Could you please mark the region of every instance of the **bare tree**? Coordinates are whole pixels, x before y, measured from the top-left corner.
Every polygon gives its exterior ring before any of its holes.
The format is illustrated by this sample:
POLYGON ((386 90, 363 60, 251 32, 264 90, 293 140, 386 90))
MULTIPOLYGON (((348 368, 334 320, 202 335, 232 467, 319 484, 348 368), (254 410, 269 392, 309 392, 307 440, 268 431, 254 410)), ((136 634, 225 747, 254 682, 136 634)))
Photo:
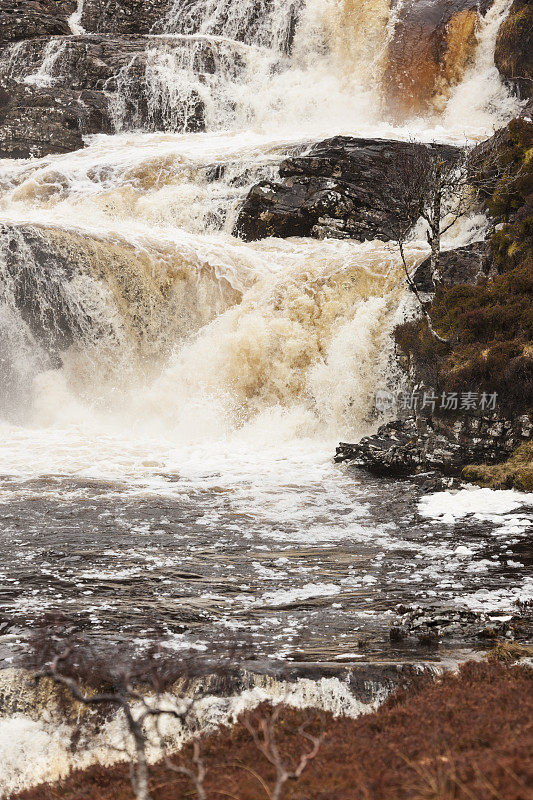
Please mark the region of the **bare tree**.
POLYGON ((298 728, 298 736, 309 744, 309 748, 302 753, 296 765, 289 763, 282 754, 276 736, 276 727, 284 707, 281 703, 270 709, 263 709, 243 715, 242 723, 251 735, 258 750, 269 762, 275 768, 275 780, 271 789, 266 782, 255 773, 270 800, 280 800, 284 785, 289 781, 298 780, 310 762, 317 756, 324 737, 325 724, 323 715, 318 715, 320 722, 320 730, 318 734, 309 733, 308 727, 316 720, 316 715, 305 720, 298 728))
MULTIPOLYGON (((117 708, 123 715, 134 746, 134 753, 130 761, 130 778, 136 800, 150 800, 147 749, 150 740, 145 726, 149 719, 155 720, 158 733, 160 733, 159 722, 161 718, 167 716, 185 723, 199 698, 198 696, 176 698, 180 704, 163 702, 162 693, 168 686, 170 675, 158 671, 152 656, 151 662, 153 667, 149 673, 142 671, 143 681, 148 681, 152 695, 147 696, 135 687, 136 671, 121 671, 112 675, 112 688, 108 691, 91 693, 83 691, 80 685, 81 681, 72 676, 72 658, 76 646, 69 644, 36 674, 36 679, 47 677, 68 690, 73 698, 84 706, 112 706, 117 708)), ((200 752, 200 744, 196 740, 193 745, 193 754, 191 767, 171 762, 165 752, 165 762, 168 768, 189 778, 194 786, 199 800, 205 800, 204 782, 206 771, 200 752)), ((179 674, 182 679, 186 677, 185 669, 180 668, 179 674)), ((170 677, 175 678, 178 673, 174 669, 170 677)), ((120 749, 121 753, 128 755, 128 749, 120 749)))
POLYGON ((408 285, 414 294, 426 319, 430 333, 439 341, 445 343, 449 342, 435 331, 427 306, 422 299, 410 272, 405 253, 405 245, 415 225, 422 219, 426 224, 426 237, 431 250, 430 259, 430 275, 435 291, 442 281, 441 262, 441 248, 442 238, 460 219, 473 210, 481 208, 492 194, 498 181, 505 177, 506 194, 519 196, 521 183, 525 172, 524 165, 517 169, 516 164, 509 161, 502 143, 495 139, 474 148, 453 148, 443 145, 410 142, 402 151, 389 177, 394 214, 392 225, 392 238, 398 245, 408 285))
POLYGON ((442 237, 456 222, 472 208, 473 192, 468 176, 466 151, 458 151, 438 145, 411 142, 398 160, 390 176, 391 194, 395 214, 392 226, 392 235, 398 246, 408 285, 414 294, 427 321, 430 332, 439 341, 448 342, 434 330, 430 315, 411 276, 405 253, 405 245, 415 225, 422 219, 427 225, 426 237, 431 250, 430 261, 430 275, 435 290, 441 281, 440 257, 442 237))
MULTIPOLYGON (((127 653, 116 652, 114 658, 104 649, 96 651, 83 637, 76 636, 71 630, 66 642, 60 638, 66 622, 61 617, 52 617, 37 628, 32 639, 26 664, 36 670, 35 679, 47 678, 67 690, 74 700, 86 707, 100 707, 106 714, 112 707, 123 715, 128 735, 124 748, 108 743, 109 749, 120 753, 129 762, 131 783, 136 800, 150 800, 148 749, 151 744, 158 746, 162 764, 169 772, 189 779, 198 800, 207 800, 206 776, 207 769, 199 737, 192 739, 190 756, 186 750, 170 755, 168 749, 168 738, 162 724, 165 718, 177 719, 182 725, 189 724, 199 701, 208 696, 206 676, 216 677, 217 685, 227 692, 235 685, 237 656, 248 651, 249 643, 231 643, 230 656, 217 656, 208 662, 198 660, 197 654, 178 659, 158 641, 132 662, 127 661, 127 653), (193 679, 200 679, 193 686, 193 679)), ((276 775, 273 787, 269 788, 265 779, 251 768, 240 766, 256 776, 270 800, 280 800, 285 782, 299 779, 307 766, 317 755, 324 736, 324 717, 319 713, 310 714, 294 731, 305 749, 294 764, 282 753, 276 737, 276 728, 285 705, 280 704, 271 709, 266 704, 252 712, 246 713, 241 720, 259 750, 274 767, 276 775)))
POLYGON ((392 195, 395 208, 395 221, 393 225, 393 237, 402 248, 416 223, 421 219, 427 223, 426 237, 431 249, 430 264, 431 277, 436 288, 441 279, 440 265, 441 240, 444 235, 458 220, 472 209, 475 201, 475 194, 469 174, 466 150, 456 150, 443 146, 411 142, 396 165, 390 177, 392 195))

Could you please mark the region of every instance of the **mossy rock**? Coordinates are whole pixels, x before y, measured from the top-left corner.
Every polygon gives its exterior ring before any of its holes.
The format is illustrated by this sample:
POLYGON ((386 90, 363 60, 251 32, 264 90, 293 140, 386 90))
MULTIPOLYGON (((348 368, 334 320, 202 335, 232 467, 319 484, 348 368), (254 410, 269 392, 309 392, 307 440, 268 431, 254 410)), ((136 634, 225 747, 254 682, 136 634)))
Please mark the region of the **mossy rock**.
POLYGON ((533 492, 533 440, 520 446, 505 463, 494 465, 470 465, 464 468, 463 475, 466 479, 487 488, 514 488, 522 491, 533 492))
POLYGON ((508 16, 501 26, 498 34, 495 53, 495 62, 503 78, 513 84, 517 89, 521 97, 528 98, 533 97, 533 5, 530 0, 514 0, 512 7, 508 16))

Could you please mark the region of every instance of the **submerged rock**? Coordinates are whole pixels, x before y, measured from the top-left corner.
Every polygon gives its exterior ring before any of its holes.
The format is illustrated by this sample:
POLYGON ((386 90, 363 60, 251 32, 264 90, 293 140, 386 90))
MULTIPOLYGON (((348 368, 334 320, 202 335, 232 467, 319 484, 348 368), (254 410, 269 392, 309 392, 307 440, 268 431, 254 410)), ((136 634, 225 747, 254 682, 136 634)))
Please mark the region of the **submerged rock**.
POLYGON ((280 167, 281 182, 265 181, 252 188, 240 212, 236 225, 236 234, 247 241, 269 237, 310 236, 316 238, 342 238, 391 240, 394 236, 394 228, 398 221, 398 210, 395 204, 393 175, 395 169, 413 150, 429 147, 437 148, 444 159, 455 158, 461 149, 446 145, 428 145, 390 140, 357 138, 338 136, 314 145, 306 155, 285 160, 280 167))

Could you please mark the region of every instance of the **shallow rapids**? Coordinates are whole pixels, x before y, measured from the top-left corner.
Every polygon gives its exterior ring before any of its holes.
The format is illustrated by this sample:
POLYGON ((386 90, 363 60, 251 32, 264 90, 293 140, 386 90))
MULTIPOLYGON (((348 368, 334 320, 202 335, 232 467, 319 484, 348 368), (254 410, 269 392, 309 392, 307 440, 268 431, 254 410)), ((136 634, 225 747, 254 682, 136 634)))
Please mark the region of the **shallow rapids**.
MULTIPOLYGON (((520 597, 525 585, 505 564, 520 554, 491 555, 490 535, 499 520, 474 520, 459 531, 436 526, 417 515, 417 490, 349 473, 331 463, 336 442, 364 436, 382 420, 374 405, 375 391, 399 383, 390 332, 413 309, 405 295, 401 264, 394 246, 375 242, 270 239, 248 245, 232 235, 238 210, 251 185, 275 176, 283 157, 304 152, 318 139, 339 133, 461 143, 483 139, 520 107, 500 81, 493 59, 495 37, 510 3, 497 0, 484 17, 476 16, 474 45, 461 79, 449 82, 435 106, 400 122, 387 111, 386 78, 403 4, 343 2, 267 2, 263 15, 221 0, 176 1, 159 34, 151 36, 145 55, 153 121, 161 111, 173 133, 130 130, 124 113, 132 98, 135 58, 117 74, 113 111, 117 134, 89 137, 85 150, 33 160, 0 162, 1 295, 0 318, 4 338, 0 484, 3 548, 3 611, 10 623, 0 653, 9 662, 20 653, 28 626, 45 611, 59 610, 76 618, 91 635, 139 641, 159 618, 174 645, 208 648, 220 628, 251 631, 261 656, 317 661, 391 655, 384 631, 396 602, 460 603, 488 582, 501 597, 520 597), (180 132, 184 118, 175 112, 184 99, 204 104, 205 133, 180 132), (197 59, 208 43, 214 69, 198 76, 197 59), (472 565, 452 556, 460 546, 475 548, 472 565), (450 569, 443 573, 438 564, 449 557, 450 569)), ((46 46, 40 61, 17 44, 4 58, 5 69, 19 70, 28 85, 60 86, 67 41, 46 46)), ((454 231, 456 246, 480 238, 485 220, 471 218, 454 231)), ((414 239, 406 249, 413 266, 428 252, 423 240, 414 239)), ((520 551, 525 519, 518 512, 514 545, 520 551)), ((70 22, 74 36, 81 36, 82 3, 70 22)))

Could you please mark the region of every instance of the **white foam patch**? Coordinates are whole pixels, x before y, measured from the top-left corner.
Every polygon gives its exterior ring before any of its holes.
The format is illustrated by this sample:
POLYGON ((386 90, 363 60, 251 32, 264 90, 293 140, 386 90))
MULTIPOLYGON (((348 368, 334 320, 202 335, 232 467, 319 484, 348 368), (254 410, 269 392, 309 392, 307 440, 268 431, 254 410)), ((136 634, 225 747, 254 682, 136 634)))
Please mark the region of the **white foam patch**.
POLYGON ((298 589, 296 588, 265 593, 261 598, 261 602, 270 605, 283 605, 312 598, 325 597, 331 597, 341 592, 340 586, 330 583, 309 583, 298 589))
POLYGON ((463 595, 460 599, 462 603, 472 610, 487 613, 493 611, 512 611, 516 613, 518 601, 523 602, 531 601, 533 598, 533 578, 528 577, 521 582, 518 586, 512 588, 500 589, 480 589, 474 593, 463 595))
POLYGON ((507 531, 511 529, 517 533, 523 532, 533 522, 533 518, 529 514, 509 515, 518 509, 533 509, 533 493, 523 493, 512 490, 495 490, 487 488, 470 487, 455 491, 439 492, 422 497, 418 504, 418 510, 421 516, 431 519, 436 523, 452 524, 470 517, 482 522, 490 522, 497 526, 502 527, 507 531))

